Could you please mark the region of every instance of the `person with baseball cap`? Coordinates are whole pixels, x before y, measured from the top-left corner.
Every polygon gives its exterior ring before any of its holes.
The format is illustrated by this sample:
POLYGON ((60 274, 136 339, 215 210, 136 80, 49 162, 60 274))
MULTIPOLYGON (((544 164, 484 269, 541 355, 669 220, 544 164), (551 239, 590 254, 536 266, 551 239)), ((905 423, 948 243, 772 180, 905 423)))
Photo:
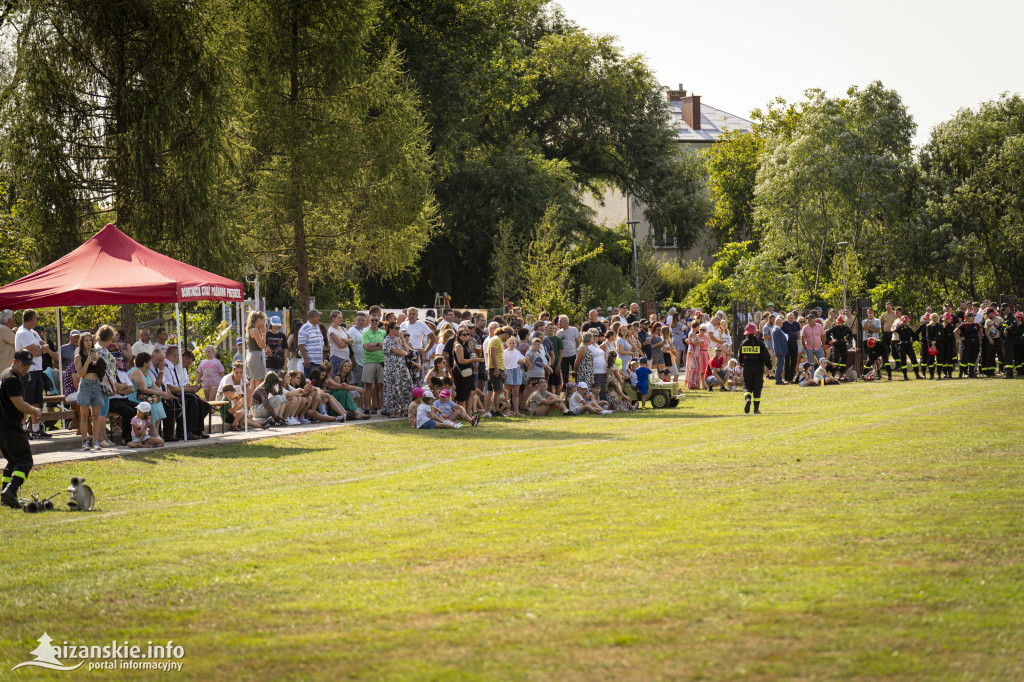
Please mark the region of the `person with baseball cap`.
POLYGON ((20 350, 15 353, 12 365, 0 372, 0 448, 7 464, 3 471, 2 486, 0 490, 0 504, 16 509, 20 509, 17 492, 26 479, 33 465, 33 460, 28 436, 23 427, 24 415, 41 418, 41 409, 26 402, 23 379, 32 368, 34 357, 28 350, 20 350))
POLYGON ((771 370, 772 364, 771 355, 764 343, 759 337, 757 326, 750 322, 744 329, 745 336, 738 349, 739 359, 743 369, 744 397, 744 412, 749 414, 752 406, 755 414, 760 414, 760 404, 765 372, 771 370))
POLYGON ((272 371, 283 377, 286 361, 287 336, 282 330, 282 321, 280 316, 272 316, 269 321, 269 330, 265 335, 266 366, 268 371, 272 371))
POLYGON ((831 349, 832 364, 837 368, 840 380, 845 382, 846 378, 848 347, 849 340, 853 337, 853 333, 847 325, 845 317, 841 315, 836 318, 836 324, 827 331, 825 338, 831 349))

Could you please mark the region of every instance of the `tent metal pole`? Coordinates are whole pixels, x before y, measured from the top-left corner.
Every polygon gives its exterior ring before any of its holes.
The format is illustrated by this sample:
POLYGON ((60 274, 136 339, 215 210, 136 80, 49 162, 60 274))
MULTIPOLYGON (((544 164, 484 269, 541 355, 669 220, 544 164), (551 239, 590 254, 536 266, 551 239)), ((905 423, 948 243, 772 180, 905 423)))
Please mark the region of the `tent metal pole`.
MULTIPOLYGON (((186 443, 188 441, 187 412, 186 396, 182 379, 178 371, 178 366, 174 370, 179 384, 183 427, 183 438, 186 443)), ((183 366, 183 344, 181 332, 181 319, 179 303, 175 301, 175 312, 177 332, 177 341, 179 362, 179 366, 183 366)))
MULTIPOLYGON (((247 344, 243 338, 242 361, 243 359, 243 383, 242 387, 244 411, 243 415, 244 423, 244 431, 248 433, 248 402, 247 389, 248 379, 247 375, 246 350, 247 344)), ((241 339, 244 328, 242 318, 242 301, 237 304, 237 312, 239 335, 241 339)))

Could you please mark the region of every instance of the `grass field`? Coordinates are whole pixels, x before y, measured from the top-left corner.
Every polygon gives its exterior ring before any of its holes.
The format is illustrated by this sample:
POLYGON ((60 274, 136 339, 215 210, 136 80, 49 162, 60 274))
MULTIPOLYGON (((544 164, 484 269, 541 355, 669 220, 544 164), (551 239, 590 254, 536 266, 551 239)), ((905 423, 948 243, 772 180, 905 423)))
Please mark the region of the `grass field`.
MULTIPOLYGON (((57 643, 174 642, 185 649, 181 673, 134 673, 130 676, 202 679, 660 679, 922 678, 1011 680, 1024 678, 1024 380, 866 383, 829 389, 767 388, 763 416, 743 416, 739 394, 690 394, 679 409, 620 416, 491 421, 459 432, 415 432, 400 422, 238 445, 43 468, 32 474, 25 491, 57 491, 75 474, 86 476, 97 494, 99 510, 90 514, 0 512, 3 626, 0 630, 0 677, 62 677, 68 673, 10 667, 28 659, 44 629, 57 643)), ((82 668, 73 676, 111 677, 82 668)))

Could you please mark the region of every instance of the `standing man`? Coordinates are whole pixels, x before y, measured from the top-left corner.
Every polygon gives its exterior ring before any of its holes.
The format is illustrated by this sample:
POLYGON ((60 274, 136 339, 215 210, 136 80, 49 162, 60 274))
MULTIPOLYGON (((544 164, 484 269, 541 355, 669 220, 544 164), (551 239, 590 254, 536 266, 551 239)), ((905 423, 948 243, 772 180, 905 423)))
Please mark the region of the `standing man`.
POLYGON ((848 342, 852 336, 852 332, 846 324, 846 320, 844 316, 840 316, 836 318, 836 324, 826 334, 826 340, 832 348, 832 361, 839 371, 840 377, 840 381, 846 381, 846 376, 848 353, 848 342))
POLYGON ((25 402, 23 379, 27 376, 35 362, 36 358, 27 349, 16 352, 11 366, 0 372, 0 423, 3 427, 0 431, 0 449, 6 461, 2 479, 2 490, 0 490, 0 504, 20 510, 17 492, 26 479, 33 465, 33 460, 28 436, 24 432, 22 423, 25 415, 32 417, 36 423, 41 416, 41 409, 25 402))
POLYGON ((69 335, 69 342, 60 347, 61 368, 65 368, 74 363, 74 356, 78 353, 78 349, 81 336, 80 330, 72 330, 69 335))
POLYGON ((5 309, 0 312, 0 370, 10 367, 14 358, 16 340, 14 314, 10 309, 5 309))
POLYGON ((367 413, 373 415, 381 408, 382 402, 382 389, 384 378, 384 366, 385 358, 383 348, 383 342, 387 334, 384 330, 379 328, 380 319, 378 314, 370 314, 369 327, 362 332, 364 362, 362 379, 365 390, 364 396, 369 402, 367 413))
POLYGON ((970 378, 977 378, 976 367, 981 341, 981 329, 975 322, 975 317, 971 311, 965 311, 963 322, 953 331, 961 350, 961 356, 959 366, 959 378, 963 378, 965 374, 970 378))
POLYGON ((545 348, 549 351, 550 365, 552 370, 548 378, 548 385, 557 393, 560 391, 561 381, 561 360, 563 356, 563 344, 561 340, 557 335, 558 329, 557 325, 553 322, 548 322, 544 328, 546 336, 544 343, 545 348))
MULTIPOLYGON (((885 311, 881 314, 880 319, 882 327, 882 338, 885 342, 882 359, 885 365, 889 365, 889 356, 891 350, 895 359, 896 354, 893 339, 892 329, 895 322, 899 317, 899 313, 895 310, 891 301, 886 301, 885 306, 885 311)), ((962 307, 966 308, 966 302, 964 302, 962 307)))
POLYGON ((606 333, 607 329, 606 325, 598 320, 599 313, 598 309, 593 309, 588 312, 588 319, 582 326, 582 332, 586 332, 595 329, 599 330, 603 336, 606 333))
POLYGON ((745 336, 739 348, 739 356, 743 372, 745 399, 744 412, 749 414, 752 406, 755 414, 761 414, 759 408, 764 380, 765 371, 771 369, 771 356, 763 342, 758 337, 758 330, 756 324, 748 323, 744 330, 745 336))
MULTIPOLYGON (((363 331, 367 325, 367 312, 360 311, 355 314, 352 327, 347 330, 352 341, 351 350, 352 374, 350 383, 356 386, 362 386, 363 381, 364 352, 362 339, 363 331)), ((359 407, 365 409, 364 393, 360 392, 356 402, 359 407)))
MULTIPOLYGON (((418 360, 425 369, 427 366, 427 358, 428 350, 436 345, 438 337, 425 322, 418 320, 418 309, 410 306, 407 310, 407 320, 400 325, 401 331, 409 333, 409 339, 411 347, 418 354, 418 360)), ((454 322, 451 322, 453 331, 455 329, 454 322)), ((454 311, 451 316, 454 321, 454 311)))
POLYGON ((297 347, 301 358, 304 374, 308 377, 310 370, 323 361, 323 355, 324 339, 319 327, 321 316, 320 311, 313 309, 307 313, 307 322, 300 327, 297 340, 297 347))
MULTIPOLYGON (((775 377, 775 381, 777 385, 786 385, 785 374, 789 350, 789 339, 781 324, 773 324, 771 334, 771 339, 776 362, 775 377)), ((774 322, 778 322, 777 318, 774 322)))
POLYGON ((557 333, 558 338, 562 341, 562 355, 560 363, 560 369, 562 376, 562 386, 566 385, 569 381, 575 357, 576 357, 581 337, 580 331, 576 328, 569 325, 569 318, 565 315, 560 315, 558 318, 559 331, 557 333))
POLYGON ((1002 317, 1003 321, 1002 330, 1003 336, 1001 341, 1002 345, 1003 374, 1005 379, 1012 379, 1014 375, 1015 361, 1015 336, 1017 332, 1017 321, 1013 315, 1012 306, 1008 303, 1004 303, 1002 307, 1002 317))
POLYGON ((807 358, 816 367, 824 357, 823 343, 824 339, 824 330, 821 318, 810 317, 802 330, 800 335, 802 340, 807 358))
MULTIPOLYGON (((41 409, 43 405, 43 355, 48 353, 54 361, 58 360, 56 354, 35 330, 38 321, 36 311, 30 309, 24 311, 22 324, 15 333, 15 351, 27 351, 32 357, 31 366, 27 373, 21 375, 24 388, 24 400, 30 404, 41 409)), ((38 416, 33 416, 30 438, 50 438, 38 416)))
POLYGON ((509 325, 496 330, 494 336, 489 339, 485 351, 488 376, 488 395, 490 406, 485 402, 485 407, 489 409, 487 416, 501 416, 500 403, 500 398, 503 394, 505 374, 504 357, 504 345, 513 331, 509 325))
POLYGON ((787 341, 787 348, 785 366, 785 378, 788 383, 796 383, 797 377, 796 365, 799 353, 799 341, 801 328, 793 312, 789 312, 786 317, 786 321, 781 324, 781 329, 785 333, 787 341))
MULTIPOLYGON (((893 351, 893 356, 897 362, 897 370, 902 371, 905 380, 908 380, 907 368, 908 364, 913 369, 916 379, 921 379, 918 360, 912 344, 918 339, 918 333, 910 325, 910 318, 904 315, 895 322, 892 331, 896 345, 893 351)), ((975 347, 975 356, 978 351, 975 347)))

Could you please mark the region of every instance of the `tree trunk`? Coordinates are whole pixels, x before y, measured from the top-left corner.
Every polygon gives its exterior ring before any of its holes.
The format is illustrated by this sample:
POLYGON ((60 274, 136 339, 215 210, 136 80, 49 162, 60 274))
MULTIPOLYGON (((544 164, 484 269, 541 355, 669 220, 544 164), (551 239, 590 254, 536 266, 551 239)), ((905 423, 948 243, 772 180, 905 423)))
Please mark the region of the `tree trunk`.
POLYGON ((293 17, 291 29, 291 52, 289 104, 292 110, 291 123, 294 140, 291 151, 292 159, 289 171, 291 175, 289 205, 289 219, 293 229, 296 267, 297 311, 301 319, 305 319, 305 313, 309 310, 311 291, 308 267, 308 258, 304 224, 302 192, 299 183, 298 175, 295 166, 301 143, 298 139, 300 120, 298 109, 299 97, 298 70, 299 48, 299 29, 297 19, 293 17))
POLYGON ((121 328, 124 333, 123 341, 131 345, 137 337, 136 332, 136 308, 135 304, 122 304, 120 308, 120 320, 121 328))

